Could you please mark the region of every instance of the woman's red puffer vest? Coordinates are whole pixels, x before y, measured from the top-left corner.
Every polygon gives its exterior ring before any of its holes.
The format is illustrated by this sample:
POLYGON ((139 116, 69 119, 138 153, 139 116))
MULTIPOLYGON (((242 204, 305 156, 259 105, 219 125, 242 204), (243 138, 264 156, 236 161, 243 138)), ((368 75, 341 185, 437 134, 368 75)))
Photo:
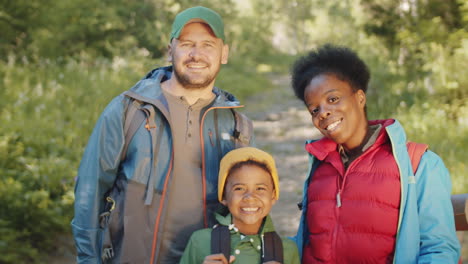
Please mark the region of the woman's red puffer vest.
POLYGON ((308 187, 307 223, 310 234, 308 244, 305 245, 302 263, 392 263, 396 237, 399 213, 401 187, 398 167, 394 159, 388 137, 384 128, 382 128, 376 142, 359 157, 351 163, 346 172, 337 150, 337 144, 329 139, 324 139, 308 144, 305 149, 322 161, 316 170, 308 187), (340 199, 336 199, 340 189, 340 199), (341 206, 336 206, 340 203, 336 200, 341 200, 341 206))

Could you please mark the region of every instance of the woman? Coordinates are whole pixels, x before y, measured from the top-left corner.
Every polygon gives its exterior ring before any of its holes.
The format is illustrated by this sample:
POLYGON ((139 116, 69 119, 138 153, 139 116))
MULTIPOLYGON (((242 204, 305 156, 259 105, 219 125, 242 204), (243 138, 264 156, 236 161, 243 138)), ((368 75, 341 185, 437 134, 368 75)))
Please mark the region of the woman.
POLYGON ((450 176, 441 159, 431 151, 425 151, 414 176, 406 145, 406 136, 400 123, 393 119, 368 121, 366 114, 366 91, 370 77, 367 65, 352 51, 343 47, 326 45, 297 60, 292 71, 292 85, 296 96, 304 102, 311 115, 313 124, 325 136, 321 140, 307 142, 306 149, 310 157, 310 171, 304 187, 303 210, 300 225, 296 239, 303 263, 452 263, 456 263, 459 257, 460 246, 455 231, 452 207, 450 200, 451 187, 450 176))

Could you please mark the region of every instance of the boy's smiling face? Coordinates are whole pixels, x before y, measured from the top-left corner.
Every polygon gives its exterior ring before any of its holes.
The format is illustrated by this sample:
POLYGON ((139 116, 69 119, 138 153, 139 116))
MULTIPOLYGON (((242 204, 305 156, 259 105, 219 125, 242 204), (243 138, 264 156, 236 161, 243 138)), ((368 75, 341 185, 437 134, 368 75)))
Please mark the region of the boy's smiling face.
POLYGON ((263 220, 270 212, 272 205, 275 204, 276 200, 273 182, 270 173, 258 166, 254 165, 244 165, 239 168, 231 172, 227 179, 222 204, 228 207, 233 219, 233 223, 239 230, 243 234, 248 235, 257 234, 259 230, 263 220))

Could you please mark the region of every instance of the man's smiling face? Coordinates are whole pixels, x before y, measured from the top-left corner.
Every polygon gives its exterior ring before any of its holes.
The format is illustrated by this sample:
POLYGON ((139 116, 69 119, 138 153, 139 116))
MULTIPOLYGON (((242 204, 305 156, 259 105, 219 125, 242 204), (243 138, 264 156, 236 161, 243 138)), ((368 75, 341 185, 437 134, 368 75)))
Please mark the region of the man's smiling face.
POLYGON ((228 53, 228 46, 224 44, 222 40, 216 37, 209 26, 200 22, 193 22, 184 26, 178 39, 173 39, 169 47, 169 53, 173 65, 173 69, 176 79, 181 86, 187 89, 202 89, 212 85, 220 69, 220 65, 227 63, 228 53))

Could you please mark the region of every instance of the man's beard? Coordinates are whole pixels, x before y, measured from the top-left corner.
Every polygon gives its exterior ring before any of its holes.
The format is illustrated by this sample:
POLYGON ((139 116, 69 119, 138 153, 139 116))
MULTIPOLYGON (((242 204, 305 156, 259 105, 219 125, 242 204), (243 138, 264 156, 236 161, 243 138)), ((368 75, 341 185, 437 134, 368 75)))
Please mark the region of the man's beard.
MULTIPOLYGON (((185 74, 175 65, 173 65, 173 73, 178 81, 184 88, 189 89, 199 89, 204 88, 211 84, 213 82, 217 75, 220 69, 218 66, 218 68, 214 73, 206 75, 204 79, 198 80, 194 80, 194 78, 190 78, 190 74, 185 74)), ((184 65, 189 63, 192 61, 186 61, 188 62, 184 62, 184 65)))

